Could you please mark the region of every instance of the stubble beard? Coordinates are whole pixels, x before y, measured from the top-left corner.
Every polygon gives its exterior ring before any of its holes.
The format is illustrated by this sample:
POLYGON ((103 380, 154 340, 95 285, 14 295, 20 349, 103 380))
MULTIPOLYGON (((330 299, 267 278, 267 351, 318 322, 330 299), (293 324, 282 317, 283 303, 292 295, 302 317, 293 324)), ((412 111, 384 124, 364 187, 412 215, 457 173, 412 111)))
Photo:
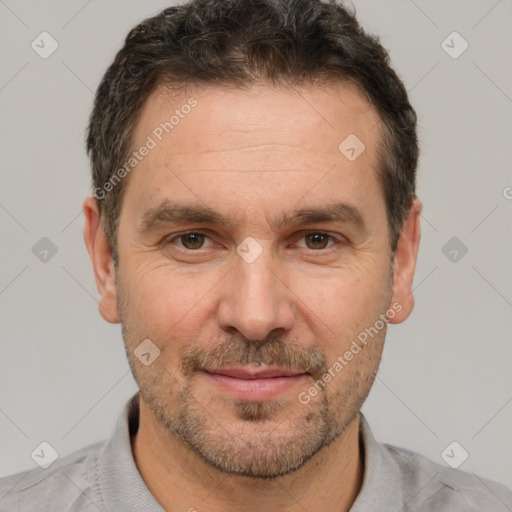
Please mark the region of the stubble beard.
POLYGON ((359 360, 351 363, 355 365, 345 383, 342 391, 332 383, 320 388, 317 399, 305 404, 300 403, 295 393, 290 398, 260 402, 245 401, 219 394, 206 407, 194 395, 194 380, 207 363, 228 364, 272 364, 293 368, 302 367, 312 375, 310 386, 318 381, 328 370, 325 354, 321 348, 305 348, 271 337, 259 344, 235 337, 217 347, 199 348, 195 346, 180 359, 181 374, 179 381, 171 376, 159 359, 146 368, 137 363, 133 354, 137 339, 123 321, 122 304, 120 299, 121 325, 129 364, 140 391, 140 397, 148 406, 156 418, 177 441, 183 443, 212 468, 222 473, 246 477, 256 481, 273 479, 295 472, 321 450, 340 438, 359 412, 370 391, 379 365, 386 328, 372 341, 376 347, 366 347, 358 356, 359 360), (223 424, 216 413, 220 406, 230 420, 223 424))
MULTIPOLYGON (((153 368, 141 371, 132 355, 128 354, 131 368, 139 387, 141 397, 159 422, 179 441, 183 442, 209 466, 225 474, 239 475, 253 479, 274 479, 296 471, 321 450, 339 438, 357 415, 372 386, 375 372, 354 372, 343 391, 336 391, 327 384, 309 404, 301 404, 294 393, 289 398, 258 402, 240 400, 220 394, 214 396, 206 406, 194 394, 194 379, 203 377, 194 372, 185 376, 182 384, 169 377, 161 379, 166 370, 153 364, 153 368)), ((322 361, 312 373, 318 377, 325 373, 325 362, 322 355, 317 361, 322 361)), ((307 386, 313 385, 318 379, 313 376, 307 386)))

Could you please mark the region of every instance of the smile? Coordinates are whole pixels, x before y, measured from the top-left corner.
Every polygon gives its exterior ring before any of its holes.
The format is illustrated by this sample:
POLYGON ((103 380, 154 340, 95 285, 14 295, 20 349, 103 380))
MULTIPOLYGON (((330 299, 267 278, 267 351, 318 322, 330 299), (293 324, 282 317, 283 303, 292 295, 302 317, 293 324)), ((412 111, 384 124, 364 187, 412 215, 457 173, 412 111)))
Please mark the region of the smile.
POLYGON ((308 373, 300 373, 288 369, 270 368, 263 369, 260 367, 253 369, 246 367, 226 368, 205 370, 203 373, 212 383, 222 390, 230 393, 239 398, 246 400, 258 401, 271 400, 290 390, 310 376, 308 373))

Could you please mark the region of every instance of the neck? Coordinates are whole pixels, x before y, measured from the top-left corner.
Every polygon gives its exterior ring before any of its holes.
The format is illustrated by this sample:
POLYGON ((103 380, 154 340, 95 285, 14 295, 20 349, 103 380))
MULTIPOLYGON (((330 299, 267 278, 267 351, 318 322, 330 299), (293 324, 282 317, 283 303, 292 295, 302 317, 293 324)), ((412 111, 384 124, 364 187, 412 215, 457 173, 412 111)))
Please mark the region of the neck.
POLYGON ((138 432, 132 439, 132 449, 137 467, 146 485, 155 498, 165 510, 177 510, 218 512, 228 510, 234 512, 250 510, 254 512, 302 512, 306 510, 330 510, 338 512, 349 511, 361 487, 363 478, 363 463, 359 443, 359 415, 355 417, 340 437, 328 446, 323 448, 295 472, 273 479, 256 479, 223 473, 211 467, 192 451, 188 445, 165 428, 154 416, 141 397, 139 396, 140 411, 138 432))

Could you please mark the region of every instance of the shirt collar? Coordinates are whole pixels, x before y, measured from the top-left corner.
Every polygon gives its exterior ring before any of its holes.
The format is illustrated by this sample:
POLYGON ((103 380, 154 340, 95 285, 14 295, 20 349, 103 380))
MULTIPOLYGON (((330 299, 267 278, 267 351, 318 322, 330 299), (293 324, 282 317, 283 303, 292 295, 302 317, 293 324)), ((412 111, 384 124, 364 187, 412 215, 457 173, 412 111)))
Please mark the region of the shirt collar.
POLYGON ((404 503, 403 485, 400 468, 397 462, 384 446, 377 442, 364 415, 360 413, 359 435, 360 447, 363 453, 364 467, 363 482, 357 497, 349 512, 376 512, 377 510, 396 511, 402 510, 404 503))
MULTIPOLYGON (((131 445, 131 437, 137 432, 139 421, 139 393, 136 393, 126 404, 112 435, 105 445, 97 461, 97 474, 101 479, 96 484, 103 502, 107 505, 108 510, 128 512, 163 512, 164 510, 158 503, 148 489, 139 472, 134 460, 131 445)), ((362 487, 349 512, 373 512, 377 510, 400 510, 404 502, 400 469, 396 461, 383 445, 377 442, 363 414, 360 412, 359 440, 364 462, 364 471, 362 487)))
POLYGON ((103 452, 98 461, 98 473, 101 479, 98 483, 102 500, 110 511, 136 512, 164 512, 164 510, 158 503, 150 492, 142 478, 135 463, 131 446, 131 435, 135 434, 138 428, 139 420, 139 393, 135 393, 127 403, 117 422, 114 432, 105 446, 103 452))

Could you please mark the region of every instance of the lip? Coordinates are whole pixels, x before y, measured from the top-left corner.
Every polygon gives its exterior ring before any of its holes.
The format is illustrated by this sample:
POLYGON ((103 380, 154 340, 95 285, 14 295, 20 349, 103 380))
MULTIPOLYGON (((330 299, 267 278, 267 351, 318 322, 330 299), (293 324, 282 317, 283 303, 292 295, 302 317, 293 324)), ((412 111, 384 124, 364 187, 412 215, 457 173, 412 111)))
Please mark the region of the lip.
POLYGON ((249 401, 262 401, 271 400, 287 392, 308 378, 309 374, 286 369, 268 367, 266 368, 250 368, 246 366, 244 367, 235 367, 204 370, 203 373, 210 381, 223 391, 227 392, 238 398, 249 401))
POLYGON ((304 374, 305 373, 277 367, 266 367, 264 368, 245 365, 245 366, 228 367, 216 369, 205 369, 205 371, 211 374, 222 375, 242 379, 261 379, 281 377, 287 377, 304 374))

